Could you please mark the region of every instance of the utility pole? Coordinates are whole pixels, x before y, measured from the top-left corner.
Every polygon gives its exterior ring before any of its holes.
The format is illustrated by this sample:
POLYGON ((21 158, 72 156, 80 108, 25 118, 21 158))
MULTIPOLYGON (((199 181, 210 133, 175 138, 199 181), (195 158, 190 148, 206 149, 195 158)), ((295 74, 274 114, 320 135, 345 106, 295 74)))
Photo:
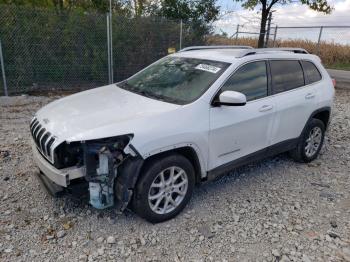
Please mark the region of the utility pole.
POLYGON ((274 48, 275 46, 276 39, 277 35, 277 31, 278 27, 276 24, 274 32, 273 46, 274 48))
POLYGON ((238 42, 238 37, 240 25, 238 23, 237 25, 236 31, 236 35, 235 38, 236 36, 235 41, 236 46, 238 42))
POLYGON ((272 17, 272 11, 269 12, 268 20, 268 24, 266 38, 264 46, 265 48, 268 47, 269 38, 270 34, 271 25, 272 17))
POLYGON ((321 26, 320 29, 318 38, 317 47, 317 54, 320 55, 320 44, 323 31, 323 26, 321 26))

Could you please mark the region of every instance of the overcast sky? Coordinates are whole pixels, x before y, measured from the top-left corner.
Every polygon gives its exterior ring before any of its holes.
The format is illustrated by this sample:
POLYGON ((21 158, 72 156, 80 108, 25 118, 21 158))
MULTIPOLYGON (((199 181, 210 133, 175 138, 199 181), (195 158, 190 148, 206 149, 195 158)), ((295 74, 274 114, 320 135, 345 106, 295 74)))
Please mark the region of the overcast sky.
MULTIPOLYGON (((272 9, 276 11, 273 14, 273 22, 272 26, 276 25, 281 26, 330 26, 345 25, 350 26, 350 0, 330 0, 329 2, 333 7, 334 9, 330 15, 326 15, 311 10, 306 6, 298 4, 292 4, 284 6, 277 6, 272 9)), ((218 32, 223 31, 231 35, 236 31, 236 25, 238 24, 243 25, 243 31, 258 31, 260 16, 259 9, 252 11, 245 10, 240 7, 240 3, 235 2, 232 0, 219 0, 218 5, 220 4, 222 13, 229 12, 228 14, 222 16, 215 24, 216 30, 218 32)), ((346 29, 325 29, 322 37, 328 41, 333 41, 350 44, 350 28, 346 29)), ((307 29, 299 30, 297 35, 294 30, 285 29, 280 31, 280 36, 286 36, 287 33, 292 38, 300 38, 317 39, 319 30, 315 29, 307 29)))

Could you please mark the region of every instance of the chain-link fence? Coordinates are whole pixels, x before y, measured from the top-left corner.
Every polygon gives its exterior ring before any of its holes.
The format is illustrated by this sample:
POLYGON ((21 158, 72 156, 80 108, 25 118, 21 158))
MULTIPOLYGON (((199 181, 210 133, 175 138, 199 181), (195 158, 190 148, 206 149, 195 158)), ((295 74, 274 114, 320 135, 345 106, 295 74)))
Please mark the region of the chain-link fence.
MULTIPOLYGON (((218 45, 247 45, 256 47, 259 34, 259 26, 232 25, 231 34, 208 34, 207 31, 193 25, 163 18, 147 17, 130 18, 113 15, 111 21, 108 14, 67 12, 63 13, 47 10, 18 7, 5 5, 0 7, 0 49, 1 76, 0 87, 0 95, 4 93, 6 84, 9 95, 31 91, 39 91, 45 94, 51 90, 62 90, 66 89, 75 91, 103 85, 125 79, 156 60, 168 54, 169 51, 178 50, 182 47, 193 45, 213 44, 218 45)), ((326 66, 346 65, 350 66, 350 27, 279 27, 273 23, 265 36, 266 47, 300 47, 319 55, 326 66)))
POLYGON ((167 55, 168 49, 172 47, 178 49, 179 47, 180 29, 178 21, 171 21, 158 18, 148 18, 126 19, 123 17, 113 17, 112 32, 113 68, 114 81, 120 81, 130 76, 161 57, 167 55))
MULTIPOLYGON (((195 31, 191 26, 181 22, 162 18, 150 17, 129 18, 113 15, 111 23, 107 14, 65 12, 57 13, 50 10, 35 9, 7 6, 0 6, 0 39, 2 46, 5 74, 8 92, 12 94, 33 91, 44 91, 44 94, 51 90, 74 90, 85 89, 110 83, 111 74, 115 82, 125 79, 156 60, 168 54, 168 51, 179 50, 180 45, 203 44, 203 35, 195 31), (112 24, 112 31, 108 30, 112 24), (110 38, 112 43, 109 49, 110 38), (112 57, 110 62, 108 57, 112 57)), ((0 94, 4 94, 4 81, 0 82, 1 87, 0 94)))
POLYGON ((311 26, 309 27, 276 27, 272 29, 274 33, 276 30, 276 36, 268 43, 270 47, 289 46, 305 48, 308 52, 319 55, 324 64, 329 67, 342 69, 350 67, 350 26, 321 26, 319 27, 311 26))
POLYGON ((9 93, 16 93, 31 90, 47 90, 57 88, 84 88, 106 83, 108 78, 107 73, 106 16, 98 14, 61 14, 40 10, 31 10, 6 6, 0 6, 0 39, 2 46, 4 65, 9 93))
MULTIPOLYGON (((350 68, 350 26, 327 26, 283 27, 279 27, 276 25, 272 25, 265 35, 265 47, 298 47, 306 49, 308 52, 319 55, 323 63, 328 67, 341 69, 344 68, 350 68)), ((259 26, 251 25, 232 25, 231 34, 218 34, 209 37, 208 44, 214 44, 218 45, 222 44, 229 45, 247 45, 257 47, 259 34, 259 26)))

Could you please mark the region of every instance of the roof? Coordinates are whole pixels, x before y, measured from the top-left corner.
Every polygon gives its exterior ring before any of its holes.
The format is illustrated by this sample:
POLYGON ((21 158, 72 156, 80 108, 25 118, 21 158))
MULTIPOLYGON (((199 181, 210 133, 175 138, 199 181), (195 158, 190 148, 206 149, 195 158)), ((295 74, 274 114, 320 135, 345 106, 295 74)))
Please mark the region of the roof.
POLYGON ((181 49, 179 52, 183 52, 191 50, 196 50, 213 49, 254 49, 250 46, 232 45, 213 45, 211 46, 192 46, 181 49))
POLYGON ((173 54, 173 56, 177 56, 191 58, 204 59, 218 61, 230 63, 232 63, 237 60, 237 58, 241 56, 242 52, 243 49, 207 49, 205 50, 192 50, 184 52, 180 52, 173 54))
POLYGON ((173 55, 178 56, 192 58, 204 59, 218 61, 232 63, 237 61, 238 59, 249 56, 255 57, 257 55, 262 55, 266 58, 268 56, 274 58, 300 58, 300 56, 310 56, 305 49, 297 48, 261 48, 255 49, 250 47, 232 46, 209 46, 207 47, 192 47, 181 50, 173 55))

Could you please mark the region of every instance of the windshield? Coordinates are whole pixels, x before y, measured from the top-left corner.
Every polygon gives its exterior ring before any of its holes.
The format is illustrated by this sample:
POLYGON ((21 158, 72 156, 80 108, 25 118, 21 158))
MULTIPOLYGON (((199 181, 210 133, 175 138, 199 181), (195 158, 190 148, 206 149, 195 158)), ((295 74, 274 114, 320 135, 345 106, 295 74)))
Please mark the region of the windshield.
POLYGON ((225 70, 230 65, 227 63, 207 60, 179 57, 167 57, 160 60, 149 67, 117 85, 122 88, 148 97, 172 103, 181 104, 187 104, 199 98, 210 86, 225 70))

